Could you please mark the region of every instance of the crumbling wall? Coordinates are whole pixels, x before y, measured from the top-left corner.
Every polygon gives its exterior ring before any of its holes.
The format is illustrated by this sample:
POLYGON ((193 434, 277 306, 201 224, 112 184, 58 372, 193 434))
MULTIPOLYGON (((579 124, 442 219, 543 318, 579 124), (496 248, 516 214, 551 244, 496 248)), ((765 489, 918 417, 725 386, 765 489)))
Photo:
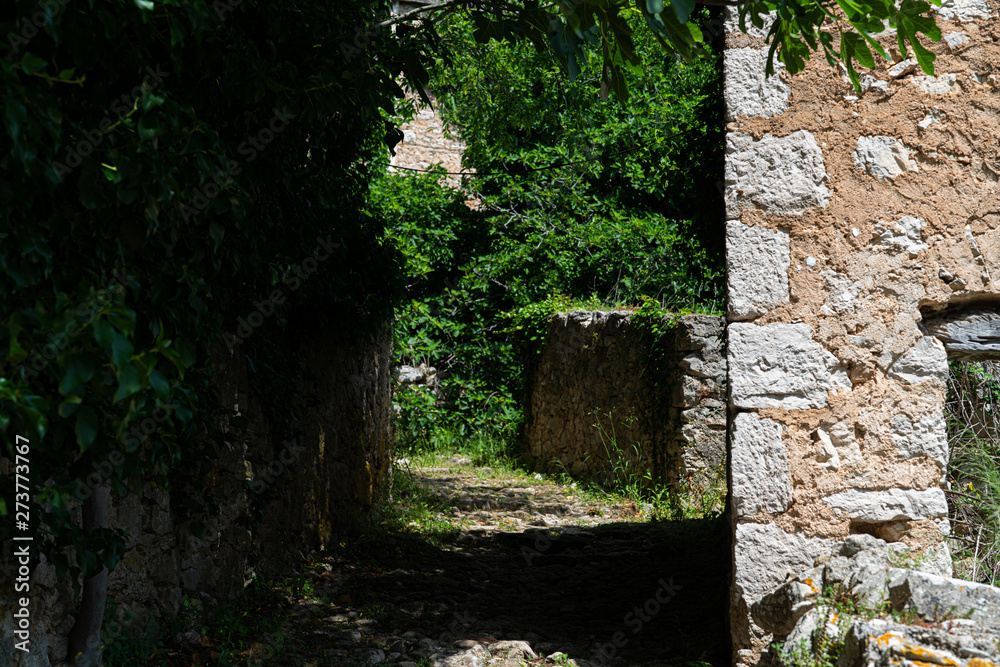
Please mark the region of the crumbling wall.
MULTIPOLYGON (((749 619, 748 609, 788 576, 804 571, 851 534, 865 533, 920 549, 940 550, 949 528, 943 483, 948 454, 943 414, 948 355, 940 340, 921 331, 922 320, 939 310, 964 304, 1000 305, 1000 186, 1000 95, 997 91, 1000 53, 996 0, 956 0, 934 10, 945 39, 928 46, 937 54, 935 78, 924 76, 912 61, 900 61, 862 75, 863 94, 857 95, 844 74, 817 56, 802 73, 764 78, 765 32, 739 33, 733 11, 727 23, 724 94, 727 108, 726 171, 729 375, 731 508, 734 532, 732 626, 735 661, 755 665, 771 636, 749 619)), ((877 37, 899 61, 892 30, 877 37)))
POLYGON ((465 147, 463 142, 449 134, 443 121, 434 107, 428 107, 414 94, 408 95, 417 107, 414 118, 402 126, 403 139, 395 148, 395 154, 390 161, 390 171, 394 169, 422 171, 426 171, 433 165, 439 165, 452 175, 445 177, 444 182, 452 187, 459 188, 461 181, 457 174, 462 171, 462 157, 465 147))
MULTIPOLYGON (((265 407, 275 397, 256 378, 244 347, 218 351, 213 360, 216 384, 225 412, 221 426, 227 437, 213 469, 198 486, 203 490, 200 500, 218 505, 218 513, 179 518, 171 506, 171 492, 147 485, 141 498, 132 495, 114 498, 108 515, 111 528, 123 528, 132 535, 124 558, 108 578, 108 601, 118 606, 119 621, 131 615, 142 628, 155 628, 163 615, 175 616, 185 595, 207 600, 225 600, 242 592, 250 564, 259 572, 285 573, 298 556, 330 546, 340 532, 361 527, 373 516, 387 487, 391 468, 390 385, 391 328, 386 324, 373 334, 351 343, 333 341, 317 336, 300 336, 292 342, 296 367, 284 371, 295 380, 295 386, 282 387, 291 397, 292 412, 284 417, 295 423, 296 438, 283 441, 274 435, 280 431, 265 407), (192 535, 191 522, 204 523, 204 531, 192 535), (237 429, 230 421, 237 416, 248 420, 237 429)), ((13 649, 15 564, 5 548, 0 569, 0 666, 20 657, 22 667, 46 667, 65 664, 67 636, 73 626, 71 582, 57 580, 54 566, 44 558, 30 573, 31 651, 27 655, 13 649)), ((105 625, 101 635, 109 643, 129 629, 123 621, 105 625)), ((6 476, 10 468, 0 461, 0 471, 6 476)))
POLYGON ((651 470, 655 480, 667 483, 676 490, 682 480, 704 490, 725 463, 725 361, 722 347, 723 319, 714 316, 692 315, 679 318, 674 329, 668 329, 660 343, 666 352, 660 377, 654 375, 651 360, 651 339, 633 322, 628 311, 592 312, 578 311, 553 316, 538 362, 532 373, 527 404, 528 423, 526 434, 528 455, 542 463, 577 476, 600 477, 612 474, 616 465, 627 465, 634 471, 651 470), (611 445, 613 437, 620 454, 611 445))

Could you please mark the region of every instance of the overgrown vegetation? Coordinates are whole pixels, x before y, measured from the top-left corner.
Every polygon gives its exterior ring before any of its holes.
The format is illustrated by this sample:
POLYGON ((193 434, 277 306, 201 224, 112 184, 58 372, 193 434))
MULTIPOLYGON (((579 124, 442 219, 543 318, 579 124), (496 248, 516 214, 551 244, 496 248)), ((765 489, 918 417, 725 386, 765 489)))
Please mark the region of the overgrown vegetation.
POLYGON ((139 621, 130 611, 120 614, 116 605, 110 604, 106 612, 102 637, 104 644, 101 664, 111 667, 129 667, 136 665, 214 664, 225 665, 270 664, 284 647, 288 603, 312 594, 311 581, 303 574, 290 574, 269 579, 255 578, 240 597, 226 602, 207 602, 197 596, 183 598, 178 616, 156 620, 149 616, 139 621))
POLYGON ((948 472, 950 513, 953 524, 952 544, 957 576, 976 582, 1000 585, 1000 416, 1000 362, 950 363, 949 398, 947 406, 950 461, 948 472))
MULTIPOLYGON (((68 506, 89 496, 88 479, 109 483, 115 496, 139 493, 145 481, 179 491, 171 495, 178 521, 200 510, 201 483, 222 441, 214 420, 217 403, 211 368, 212 351, 238 345, 236 338, 260 337, 307 324, 347 338, 384 323, 403 292, 398 253, 381 239, 381 222, 361 213, 370 175, 361 165, 384 153, 385 114, 402 93, 395 79, 406 71, 418 78, 432 42, 416 38, 412 28, 374 40, 366 54, 349 59, 336 49, 315 49, 314 43, 336 44, 379 15, 372 3, 241 3, 237 9, 204 0, 61 5, 26 45, 4 42, 5 58, 0 60, 5 132, 0 133, 0 205, 5 239, 0 247, 0 346, 6 351, 0 370, 0 428, 4 433, 4 456, 12 459, 15 434, 30 441, 30 486, 38 504, 30 522, 39 547, 65 577, 114 567, 122 555, 126 537, 112 528, 85 533, 68 506), (327 261, 312 260, 313 249, 328 239, 327 261), (317 277, 301 271, 307 257, 317 277), (67 556, 66 547, 76 550, 75 566, 67 556), (268 301, 280 290, 282 306, 268 301)), ((15 17, 42 17, 37 2, 20 0, 0 10, 4 34, 16 30, 15 17)), ((0 537, 10 539, 13 512, 0 523, 0 537)), ((13 485, 7 486, 0 514, 12 508, 13 485)))
POLYGON ((445 399, 437 400, 426 389, 406 388, 399 393, 398 444, 403 453, 452 447, 465 438, 492 442, 496 451, 516 452, 524 384, 550 316, 559 311, 627 306, 664 314, 664 309, 720 310, 723 296, 717 188, 721 140, 719 71, 713 56, 686 63, 661 55, 652 37, 636 33, 636 50, 650 64, 632 84, 630 100, 600 99, 592 93, 600 78, 599 55, 590 54, 577 80, 568 82, 551 58, 520 41, 477 43, 472 22, 457 20, 441 26, 442 39, 454 58, 433 68, 430 84, 444 119, 467 146, 463 168, 478 175, 463 178, 461 191, 442 186, 441 174, 391 173, 373 187, 373 205, 386 219, 407 260, 409 300, 401 310, 397 327, 398 362, 436 367, 445 399))
POLYGON ((590 487, 631 502, 649 505, 652 517, 663 519, 698 519, 720 517, 725 507, 726 487, 726 472, 724 462, 701 479, 695 481, 693 472, 685 479, 679 479, 675 489, 656 476, 650 458, 652 450, 651 443, 622 437, 622 430, 633 430, 638 424, 638 417, 633 413, 620 418, 610 413, 595 413, 595 429, 598 433, 604 453, 601 467, 605 472, 595 479, 584 482, 590 487), (621 443, 627 440, 632 444, 626 446, 621 443))

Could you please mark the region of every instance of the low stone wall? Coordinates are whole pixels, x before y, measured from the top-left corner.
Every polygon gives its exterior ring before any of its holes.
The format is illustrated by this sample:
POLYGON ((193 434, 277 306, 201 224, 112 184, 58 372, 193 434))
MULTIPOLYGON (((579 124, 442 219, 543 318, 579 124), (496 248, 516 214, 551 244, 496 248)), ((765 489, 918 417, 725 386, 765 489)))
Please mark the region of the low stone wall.
MULTIPOLYGON (((249 423, 240 431, 230 428, 228 416, 221 425, 228 436, 212 471, 202 480, 202 500, 219 505, 216 517, 194 516, 181 521, 171 505, 170 492, 146 486, 142 498, 131 495, 112 499, 109 526, 126 530, 131 536, 124 559, 108 577, 108 601, 118 606, 119 617, 135 616, 145 628, 177 613, 185 595, 209 601, 229 599, 242 592, 250 565, 259 572, 282 573, 302 554, 328 547, 343 532, 363 525, 373 515, 388 484, 391 463, 390 382, 391 328, 385 325, 374 335, 349 345, 316 338, 296 339, 293 357, 298 367, 287 370, 295 385, 280 388, 290 396, 296 440, 282 443, 264 405, 274 399, 271 389, 258 384, 247 350, 219 351, 214 360, 217 387, 224 407, 234 417, 245 417, 249 423), (205 524, 204 536, 197 537, 189 530, 192 520, 205 524)), ((74 625, 72 584, 57 580, 54 566, 43 558, 30 574, 31 651, 27 655, 13 649, 15 564, 7 548, 0 558, 0 666, 43 667, 66 664, 67 636, 74 625)), ((128 628, 114 622, 103 629, 104 640, 110 642, 128 628)), ((0 473, 8 474, 9 462, 0 460, 0 473)))
POLYGON ((721 477, 725 463, 725 392, 726 372, 722 338, 724 318, 702 315, 682 316, 660 342, 666 352, 658 384, 649 368, 651 342, 633 323, 628 311, 590 312, 577 311, 554 316, 528 387, 526 440, 528 455, 551 469, 563 469, 575 476, 601 478, 614 474, 614 467, 628 465, 630 470, 650 470, 655 480, 668 483, 675 492, 688 483, 704 489, 721 477), (621 454, 613 451, 612 438, 621 454))

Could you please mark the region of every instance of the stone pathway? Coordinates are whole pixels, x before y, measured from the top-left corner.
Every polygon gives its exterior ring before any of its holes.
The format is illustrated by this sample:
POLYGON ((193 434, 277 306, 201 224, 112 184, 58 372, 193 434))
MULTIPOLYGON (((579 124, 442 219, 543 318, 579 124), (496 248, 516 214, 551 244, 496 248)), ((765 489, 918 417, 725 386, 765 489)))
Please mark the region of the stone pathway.
POLYGON ((415 493, 411 500, 429 508, 401 534, 391 534, 347 544, 340 554, 315 558, 308 571, 310 594, 288 603, 289 621, 280 648, 269 638, 261 638, 260 659, 250 655, 250 664, 299 665, 366 665, 474 667, 555 664, 588 667, 599 665, 672 665, 729 667, 727 615, 729 543, 723 520, 650 522, 648 506, 610 502, 543 478, 472 467, 467 459, 455 457, 409 469, 415 493))

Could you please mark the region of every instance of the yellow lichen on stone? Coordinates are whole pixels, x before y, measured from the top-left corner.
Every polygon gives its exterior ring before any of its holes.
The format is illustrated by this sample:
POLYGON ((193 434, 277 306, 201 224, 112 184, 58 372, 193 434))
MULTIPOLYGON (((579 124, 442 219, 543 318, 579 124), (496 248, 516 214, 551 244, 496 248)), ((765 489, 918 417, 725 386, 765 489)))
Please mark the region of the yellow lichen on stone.
POLYGON ((966 667, 998 667, 997 663, 992 662, 994 661, 974 657, 969 660, 966 667))
POLYGON ((937 665, 941 665, 949 667, 960 667, 960 663, 945 656, 918 646, 910 644, 903 644, 903 646, 893 647, 894 652, 898 653, 907 659, 919 664, 926 664, 930 666, 937 665))
POLYGON ((888 632, 877 638, 877 639, 870 635, 869 639, 875 641, 880 645, 888 647, 902 645, 903 641, 902 637, 896 633, 888 632))

